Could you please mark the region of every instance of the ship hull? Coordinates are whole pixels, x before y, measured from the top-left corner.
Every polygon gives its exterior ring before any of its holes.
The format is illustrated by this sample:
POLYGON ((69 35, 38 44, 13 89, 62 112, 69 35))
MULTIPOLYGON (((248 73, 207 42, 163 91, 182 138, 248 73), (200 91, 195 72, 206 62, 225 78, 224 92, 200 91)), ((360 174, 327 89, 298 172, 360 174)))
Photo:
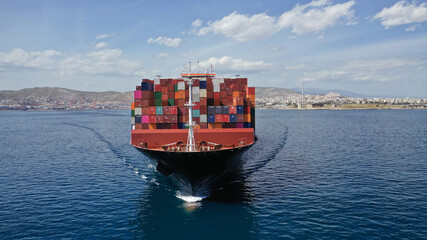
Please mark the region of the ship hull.
POLYGON ((157 162, 157 170, 167 176, 172 175, 191 189, 192 193, 196 192, 202 185, 211 184, 232 173, 239 169, 244 162, 242 154, 250 148, 251 148, 253 144, 245 146, 215 151, 197 152, 175 152, 159 151, 135 147, 137 149, 143 154, 157 162))

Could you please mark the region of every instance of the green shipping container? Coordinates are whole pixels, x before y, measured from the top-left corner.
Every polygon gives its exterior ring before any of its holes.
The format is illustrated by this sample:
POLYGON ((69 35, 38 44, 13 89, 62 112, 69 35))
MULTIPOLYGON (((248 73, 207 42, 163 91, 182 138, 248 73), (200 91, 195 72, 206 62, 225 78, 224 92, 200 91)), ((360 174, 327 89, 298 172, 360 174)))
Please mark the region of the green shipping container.
POLYGON ((155 92, 154 95, 154 97, 156 100, 159 99, 161 100, 162 96, 162 93, 160 92, 155 92))
POLYGON ((131 110, 131 117, 135 117, 135 110, 131 110))
POLYGON ((160 99, 155 99, 155 106, 162 106, 162 100, 160 99))
POLYGON ((173 99, 168 99, 168 106, 174 106, 175 104, 175 100, 173 99))
POLYGON ((177 92, 178 90, 178 85, 176 83, 174 86, 174 91, 177 92))

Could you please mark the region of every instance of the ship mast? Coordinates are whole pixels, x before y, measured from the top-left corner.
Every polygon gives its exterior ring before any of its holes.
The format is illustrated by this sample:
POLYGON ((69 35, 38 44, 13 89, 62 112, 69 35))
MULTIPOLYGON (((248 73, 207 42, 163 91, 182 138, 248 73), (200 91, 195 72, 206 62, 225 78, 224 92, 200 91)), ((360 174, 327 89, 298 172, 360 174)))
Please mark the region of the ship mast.
MULTIPOLYGON (((189 120, 186 125, 189 127, 188 132, 187 145, 186 147, 189 152, 195 151, 196 147, 195 146, 195 140, 193 128, 195 126, 195 122, 193 120, 193 108, 194 104, 192 101, 192 87, 193 83, 192 76, 188 75, 186 78, 187 83, 189 88, 189 102, 184 105, 187 106, 189 110, 189 120)), ((189 66, 190 72, 191 74, 191 62, 189 62, 189 66)))
MULTIPOLYGON (((193 78, 201 79, 205 79, 209 77, 215 77, 215 74, 211 73, 205 73, 203 74, 199 73, 199 65, 198 67, 198 73, 191 73, 191 62, 189 62, 189 72, 186 72, 187 68, 185 69, 185 73, 181 74, 182 77, 186 82, 188 86, 189 90, 189 101, 184 105, 188 107, 189 115, 189 119, 187 123, 186 122, 186 126, 188 126, 188 136, 187 141, 186 150, 190 152, 197 151, 195 142, 194 129, 194 125, 195 127, 197 122, 193 121, 193 106, 195 106, 194 102, 193 104, 192 94, 193 78)), ((198 63, 199 64, 199 60, 198 63)))

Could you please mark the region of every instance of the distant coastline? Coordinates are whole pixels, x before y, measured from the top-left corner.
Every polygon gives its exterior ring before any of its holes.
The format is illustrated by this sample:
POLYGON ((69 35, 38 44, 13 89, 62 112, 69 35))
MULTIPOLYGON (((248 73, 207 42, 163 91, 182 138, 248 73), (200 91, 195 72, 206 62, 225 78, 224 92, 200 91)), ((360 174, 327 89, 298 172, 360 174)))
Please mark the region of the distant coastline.
MULTIPOLYGON (((61 111, 109 109, 130 109, 130 104, 133 99, 133 92, 95 92, 81 91, 62 88, 44 87, 38 87, 19 90, 6 90, 0 91, 0 110, 37 111, 61 111)), ((330 92, 326 94, 310 95, 306 93, 303 97, 300 93, 284 88, 260 87, 256 87, 256 107, 259 109, 301 109, 336 110, 359 109, 427 109, 427 98, 366 98, 348 97, 334 92, 330 92)))

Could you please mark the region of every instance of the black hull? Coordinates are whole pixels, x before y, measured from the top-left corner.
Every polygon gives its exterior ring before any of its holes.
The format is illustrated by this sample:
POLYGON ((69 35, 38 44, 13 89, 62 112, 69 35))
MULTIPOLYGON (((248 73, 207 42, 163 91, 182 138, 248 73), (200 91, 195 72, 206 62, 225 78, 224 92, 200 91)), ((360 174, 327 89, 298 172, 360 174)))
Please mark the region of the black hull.
POLYGON ((168 152, 137 148, 140 152, 149 157, 157 162, 157 170, 167 176, 172 175, 186 185, 190 187, 192 192, 195 192, 202 185, 216 181, 240 168, 244 161, 242 154, 254 144, 243 147, 223 150, 204 152, 168 152))

